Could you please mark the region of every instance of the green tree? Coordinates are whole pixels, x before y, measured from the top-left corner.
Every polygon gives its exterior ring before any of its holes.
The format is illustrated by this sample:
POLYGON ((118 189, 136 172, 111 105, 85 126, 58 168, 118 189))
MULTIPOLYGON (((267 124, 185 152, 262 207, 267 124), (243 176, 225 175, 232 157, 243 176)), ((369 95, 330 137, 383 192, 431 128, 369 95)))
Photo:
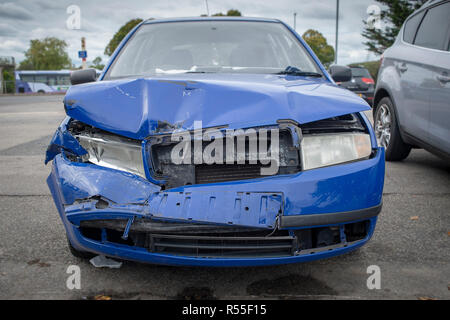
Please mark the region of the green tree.
POLYGON ((35 39, 30 41, 30 48, 25 53, 25 59, 19 64, 19 69, 24 70, 26 69, 31 70, 57 70, 71 67, 71 61, 66 51, 67 47, 67 43, 63 40, 58 39, 54 37, 48 37, 42 40, 35 39))
MULTIPOLYGON (((4 70, 3 71, 3 75, 4 87, 3 89, 5 93, 14 93, 15 91, 15 81, 14 72, 15 71, 6 69, 4 70)), ((1 86, 0 88, 1 90, 1 86)))
POLYGON ((229 9, 231 10, 228 10, 226 14, 224 14, 220 12, 212 15, 213 16, 242 16, 241 12, 239 10, 233 9, 229 9))
POLYGON ((143 21, 142 19, 138 18, 129 21, 121 27, 120 28, 115 34, 106 47, 104 52, 106 56, 111 56, 117 47, 126 35, 137 25, 143 21))
POLYGON ((327 43, 327 39, 317 30, 309 29, 304 33, 302 37, 308 44, 320 60, 325 67, 328 67, 334 60, 335 52, 333 47, 327 43))
POLYGON ((375 0, 384 6, 380 13, 380 18, 385 27, 381 29, 373 28, 364 21, 365 26, 362 35, 368 40, 362 43, 367 47, 368 50, 377 54, 382 54, 384 50, 392 45, 398 33, 406 18, 427 1, 428 0, 375 0))
POLYGON ((91 68, 95 68, 99 70, 103 70, 103 69, 105 65, 103 64, 102 63, 102 58, 98 56, 99 57, 97 57, 93 60, 91 65, 90 66, 91 68))

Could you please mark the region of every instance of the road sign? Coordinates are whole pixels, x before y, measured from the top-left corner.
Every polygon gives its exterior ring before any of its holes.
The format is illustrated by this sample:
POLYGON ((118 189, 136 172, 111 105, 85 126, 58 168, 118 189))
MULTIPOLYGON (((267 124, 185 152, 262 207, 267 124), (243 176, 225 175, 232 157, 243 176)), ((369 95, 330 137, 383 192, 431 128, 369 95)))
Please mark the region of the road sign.
POLYGON ((83 59, 86 58, 87 58, 87 51, 78 51, 78 57, 83 59))

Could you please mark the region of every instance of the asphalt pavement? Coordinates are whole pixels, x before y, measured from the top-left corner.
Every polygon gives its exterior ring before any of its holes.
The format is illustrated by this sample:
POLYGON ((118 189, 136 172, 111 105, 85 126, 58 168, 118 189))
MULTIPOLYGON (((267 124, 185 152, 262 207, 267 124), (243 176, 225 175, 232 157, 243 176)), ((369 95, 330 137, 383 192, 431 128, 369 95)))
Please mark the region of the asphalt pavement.
POLYGON ((162 266, 125 262, 120 269, 101 269, 93 267, 89 262, 73 257, 68 251, 64 229, 45 181, 51 166, 44 166, 45 149, 54 131, 64 117, 62 96, 0 96, 0 299, 91 299, 97 295, 105 295, 115 299, 197 299, 201 298, 224 299, 265 299, 269 298, 330 299, 450 299, 450 164, 423 150, 414 150, 404 162, 387 163, 384 196, 384 206, 373 238, 369 243, 357 251, 339 257, 307 263, 270 267, 246 268, 195 268, 162 266), (78 265, 81 271, 81 289, 68 290, 66 283, 69 276, 66 269, 71 265, 78 265), (367 288, 367 267, 377 265, 381 272, 381 289, 367 288))

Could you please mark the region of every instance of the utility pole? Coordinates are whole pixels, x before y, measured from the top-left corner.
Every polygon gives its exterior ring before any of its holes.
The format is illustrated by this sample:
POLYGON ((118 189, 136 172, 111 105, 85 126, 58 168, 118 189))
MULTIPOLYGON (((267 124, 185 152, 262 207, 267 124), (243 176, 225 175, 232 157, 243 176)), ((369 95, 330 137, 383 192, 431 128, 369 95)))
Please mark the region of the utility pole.
POLYGON ((338 42, 339 24, 339 0, 336 0, 336 28, 335 45, 335 64, 339 63, 338 62, 338 42))
POLYGON ((4 67, 0 66, 0 94, 4 94, 5 93, 3 88, 4 88, 3 72, 3 68, 4 67))
POLYGON ((209 12, 208 0, 205 0, 206 5, 207 15, 208 17, 210 15, 209 12))
MULTIPOLYGON (((81 40, 81 50, 84 52, 86 52, 86 44, 85 37, 82 37, 81 40)), ((82 69, 86 69, 86 56, 83 56, 82 59, 82 69)))
POLYGON ((294 15, 294 29, 296 32, 296 18, 297 14, 295 11, 293 15, 294 15))

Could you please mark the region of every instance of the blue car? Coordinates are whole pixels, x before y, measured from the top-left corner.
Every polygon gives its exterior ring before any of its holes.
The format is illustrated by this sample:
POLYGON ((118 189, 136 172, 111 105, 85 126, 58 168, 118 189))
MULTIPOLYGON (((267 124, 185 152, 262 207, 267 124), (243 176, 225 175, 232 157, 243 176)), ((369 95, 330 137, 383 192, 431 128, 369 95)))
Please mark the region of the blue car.
POLYGON ((154 264, 201 266, 258 266, 304 262, 343 254, 362 246, 372 237, 381 208, 385 166, 384 148, 378 146, 372 126, 363 112, 370 109, 367 103, 355 94, 336 85, 351 78, 351 70, 345 67, 332 66, 329 74, 302 38, 282 21, 252 18, 202 17, 144 21, 129 33, 118 47, 97 81, 94 70, 87 69, 71 73, 71 86, 63 101, 67 116, 56 131, 47 150, 46 163, 52 161, 52 170, 47 182, 66 230, 70 250, 77 258, 99 255, 154 264))

